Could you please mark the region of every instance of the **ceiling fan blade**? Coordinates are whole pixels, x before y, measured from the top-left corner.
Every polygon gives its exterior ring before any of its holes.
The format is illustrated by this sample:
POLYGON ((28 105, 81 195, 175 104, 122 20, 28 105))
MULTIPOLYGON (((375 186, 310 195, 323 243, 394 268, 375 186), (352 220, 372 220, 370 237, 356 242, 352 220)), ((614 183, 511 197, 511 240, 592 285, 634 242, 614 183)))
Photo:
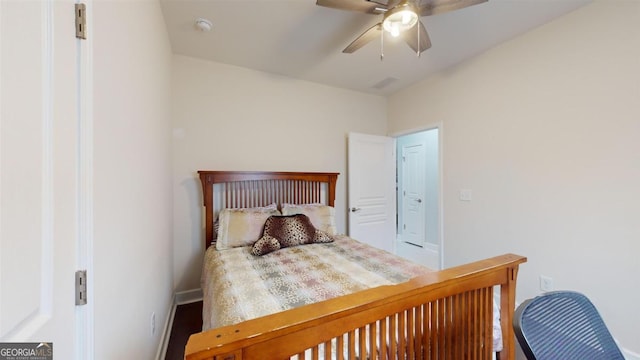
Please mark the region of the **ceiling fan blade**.
POLYGON ((390 9, 391 9, 396 6, 402 1, 400 0, 388 0, 387 3, 387 8, 390 9))
POLYGON ((367 30, 357 38, 343 50, 343 53, 352 53, 359 49, 373 40, 380 37, 382 29, 382 23, 378 23, 367 30))
POLYGON ((419 12, 421 16, 435 15, 451 11, 457 10, 474 5, 482 3, 488 0, 453 0, 445 1, 429 0, 425 1, 423 0, 419 7, 419 12))
POLYGON ((343 10, 360 12, 372 14, 380 14, 380 11, 377 11, 376 8, 386 10, 386 6, 372 1, 362 0, 317 0, 315 5, 326 7, 343 10))
POLYGON ((421 21, 418 21, 417 25, 419 29, 420 33, 418 37, 418 32, 415 27, 407 30, 402 34, 405 41, 416 53, 420 52, 421 53, 431 47, 431 42, 428 34, 424 26, 421 21))

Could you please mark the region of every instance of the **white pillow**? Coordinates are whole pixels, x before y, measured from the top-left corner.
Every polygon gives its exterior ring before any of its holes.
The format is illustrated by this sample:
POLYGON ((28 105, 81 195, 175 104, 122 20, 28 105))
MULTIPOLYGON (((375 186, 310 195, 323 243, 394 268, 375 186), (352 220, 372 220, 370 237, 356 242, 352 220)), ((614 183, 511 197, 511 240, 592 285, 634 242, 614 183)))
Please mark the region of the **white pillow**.
POLYGON ((288 215, 303 214, 308 217, 315 228, 325 232, 331 236, 336 235, 337 229, 335 223, 335 209, 330 206, 319 204, 290 204, 284 203, 282 206, 282 215, 288 215))
POLYGON ((256 242, 262 235, 263 228, 266 221, 271 215, 280 215, 275 203, 265 207, 248 208, 224 209, 220 212, 218 218, 219 226, 216 247, 217 250, 224 250, 237 247, 248 246, 256 242))

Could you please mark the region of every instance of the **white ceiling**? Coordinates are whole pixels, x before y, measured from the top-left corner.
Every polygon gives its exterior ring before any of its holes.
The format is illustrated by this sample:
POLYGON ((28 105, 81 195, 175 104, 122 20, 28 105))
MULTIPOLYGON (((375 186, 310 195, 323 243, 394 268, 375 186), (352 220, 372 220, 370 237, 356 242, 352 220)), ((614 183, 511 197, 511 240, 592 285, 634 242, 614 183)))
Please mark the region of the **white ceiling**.
POLYGON ((361 33, 381 20, 381 15, 370 15, 315 6, 315 0, 161 0, 165 20, 174 53, 286 76, 303 80, 380 95, 388 95, 425 78, 431 74, 449 67, 586 4, 592 0, 493 0, 449 13, 421 18, 431 38, 432 47, 418 57, 404 42, 396 42, 390 37, 384 37, 384 61, 380 60, 381 47, 379 41, 372 42, 352 54, 343 54, 342 50, 361 33), (194 23, 197 18, 206 18, 214 24, 210 33, 196 30, 194 23), (373 87, 381 82, 389 84, 381 89, 373 87))

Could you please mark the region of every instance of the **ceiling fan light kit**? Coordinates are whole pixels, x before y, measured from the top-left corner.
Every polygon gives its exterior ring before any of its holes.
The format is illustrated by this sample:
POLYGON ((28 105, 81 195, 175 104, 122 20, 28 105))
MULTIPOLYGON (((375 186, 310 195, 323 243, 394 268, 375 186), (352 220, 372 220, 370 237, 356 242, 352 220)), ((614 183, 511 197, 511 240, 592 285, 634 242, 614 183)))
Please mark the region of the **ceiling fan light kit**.
POLYGON ((431 47, 431 42, 425 27, 419 17, 439 14, 486 2, 487 0, 361 0, 316 0, 316 4, 320 6, 375 15, 383 14, 382 21, 371 27, 361 34, 344 49, 342 53, 352 53, 359 49, 376 38, 381 38, 381 44, 384 30, 395 37, 401 37, 417 55, 431 47), (406 31, 415 27, 417 31, 406 31))
POLYGON ((382 24, 384 29, 392 35, 392 36, 397 37, 403 32, 414 27, 418 21, 419 17, 414 7, 406 1, 386 12, 384 16, 382 24))

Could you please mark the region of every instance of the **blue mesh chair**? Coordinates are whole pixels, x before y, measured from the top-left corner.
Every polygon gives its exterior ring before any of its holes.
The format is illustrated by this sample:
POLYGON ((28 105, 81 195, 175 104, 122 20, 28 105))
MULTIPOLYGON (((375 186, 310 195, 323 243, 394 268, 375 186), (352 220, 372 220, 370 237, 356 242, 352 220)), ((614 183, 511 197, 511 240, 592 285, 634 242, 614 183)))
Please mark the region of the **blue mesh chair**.
POLYGON ((555 291, 538 296, 521 304, 516 310, 513 322, 516 337, 524 353, 529 360, 606 360, 625 359, 595 307, 585 296, 577 292, 565 291, 555 291))

